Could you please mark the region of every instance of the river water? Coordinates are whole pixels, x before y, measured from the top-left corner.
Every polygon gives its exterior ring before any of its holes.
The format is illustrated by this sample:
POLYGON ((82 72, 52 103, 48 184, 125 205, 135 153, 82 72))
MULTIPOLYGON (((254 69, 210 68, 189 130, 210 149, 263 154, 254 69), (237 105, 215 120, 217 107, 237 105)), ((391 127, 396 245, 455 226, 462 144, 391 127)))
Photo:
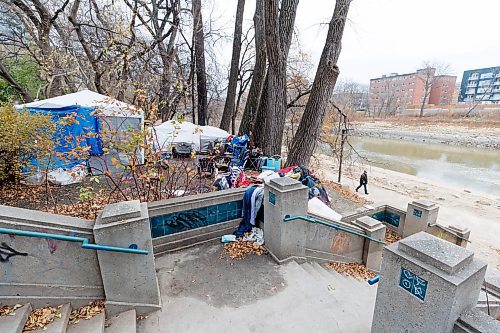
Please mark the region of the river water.
POLYGON ((438 144, 424 143, 365 137, 350 137, 349 142, 361 155, 369 160, 368 164, 375 166, 432 180, 455 187, 477 190, 483 192, 500 196, 500 152, 496 150, 438 144))

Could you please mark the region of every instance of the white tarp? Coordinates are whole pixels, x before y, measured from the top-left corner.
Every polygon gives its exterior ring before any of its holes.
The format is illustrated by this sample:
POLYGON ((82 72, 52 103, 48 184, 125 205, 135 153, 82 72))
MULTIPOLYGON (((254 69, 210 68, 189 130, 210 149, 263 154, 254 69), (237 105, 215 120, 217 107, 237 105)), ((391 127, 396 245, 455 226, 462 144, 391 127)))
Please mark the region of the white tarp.
POLYGON ((138 109, 134 106, 117 100, 90 90, 81 91, 47 99, 19 105, 15 105, 16 109, 20 110, 26 107, 43 108, 55 108, 76 105, 91 107, 95 107, 101 110, 105 116, 109 116, 133 118, 143 118, 143 113, 141 109, 138 109))
POLYGON ((340 221, 342 216, 340 214, 333 210, 325 204, 319 199, 319 198, 315 197, 308 201, 308 213, 311 214, 330 220, 336 221, 338 222, 340 221))
POLYGON ((217 140, 224 140, 229 137, 229 133, 221 129, 210 126, 199 126, 187 121, 180 122, 175 120, 171 120, 154 127, 153 132, 153 146, 156 151, 170 151, 172 146, 181 143, 189 143, 195 151, 206 150, 209 142, 213 142, 217 140))

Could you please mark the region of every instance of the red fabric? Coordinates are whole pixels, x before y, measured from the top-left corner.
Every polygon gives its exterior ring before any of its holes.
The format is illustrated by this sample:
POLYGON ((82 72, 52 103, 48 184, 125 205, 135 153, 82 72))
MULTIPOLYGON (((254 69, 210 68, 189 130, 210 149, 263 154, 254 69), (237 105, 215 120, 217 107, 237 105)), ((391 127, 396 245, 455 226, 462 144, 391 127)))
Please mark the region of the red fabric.
POLYGON ((287 174, 289 172, 298 167, 299 166, 292 166, 288 167, 281 169, 275 172, 280 173, 287 174))
POLYGON ((253 181, 251 179, 247 179, 238 183, 238 187, 242 187, 251 185, 253 181))

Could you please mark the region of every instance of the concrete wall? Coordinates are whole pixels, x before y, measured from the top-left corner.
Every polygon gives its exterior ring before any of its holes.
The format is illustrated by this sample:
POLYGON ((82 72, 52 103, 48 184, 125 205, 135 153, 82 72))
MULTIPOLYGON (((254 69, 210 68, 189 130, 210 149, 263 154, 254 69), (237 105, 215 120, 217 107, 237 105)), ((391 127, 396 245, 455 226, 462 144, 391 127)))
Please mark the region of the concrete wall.
POLYGON ((403 230, 405 226, 406 216, 406 211, 398 207, 391 206, 384 203, 376 203, 378 204, 364 206, 357 209, 349 212, 342 216, 341 221, 346 222, 352 222, 361 217, 365 216, 369 216, 376 219, 385 224, 387 228, 392 230, 401 235, 403 234, 403 230))
MULTIPOLYGON (((307 229, 306 252, 306 257, 329 261, 335 261, 349 263, 361 263, 363 258, 364 238, 356 235, 318 224, 312 223, 308 223, 307 229)), ((347 223, 330 221, 318 217, 312 216, 313 217, 357 232, 362 234, 365 232, 360 228, 347 223)))
MULTIPOLYGON (((154 255, 162 254, 216 239, 225 234, 231 234, 234 232, 241 220, 241 216, 233 216, 236 218, 220 223, 211 224, 207 221, 206 226, 199 227, 184 231, 160 237, 153 238, 154 255)), ((151 202, 147 203, 148 206, 149 218, 174 213, 197 209, 205 207, 233 202, 243 199, 246 188, 240 188, 190 196, 151 202)))
MULTIPOLYGON (((83 249, 80 242, 70 242, 0 234, 0 243, 2 250, 0 265, 0 304, 12 304, 29 301, 35 306, 41 306, 47 303, 56 304, 61 304, 62 300, 66 300, 76 306, 82 305, 92 300, 105 298, 96 251, 83 249), (6 253, 13 253, 9 248, 24 254, 7 258, 6 253)), ((6 206, 0 206, 0 227, 13 229, 66 235, 84 237, 93 242, 93 221, 6 206)))

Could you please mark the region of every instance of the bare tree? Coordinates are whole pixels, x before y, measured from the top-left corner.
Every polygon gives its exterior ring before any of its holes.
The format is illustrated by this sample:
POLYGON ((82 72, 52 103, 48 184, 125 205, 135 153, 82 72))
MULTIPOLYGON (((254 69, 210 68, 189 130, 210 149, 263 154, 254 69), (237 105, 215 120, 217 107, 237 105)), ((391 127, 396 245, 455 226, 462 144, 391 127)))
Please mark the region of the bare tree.
POLYGON ((266 154, 272 155, 281 154, 281 148, 282 144, 286 111, 286 68, 288 55, 293 34, 293 28, 298 4, 298 0, 282 0, 278 18, 278 1, 265 1, 264 9, 265 27, 266 46, 269 63, 267 74, 254 126, 254 131, 256 143, 260 144, 266 154))
POLYGON ((229 130, 231 123, 231 118, 234 113, 238 75, 238 70, 240 61, 242 30, 244 8, 245 0, 238 0, 237 7, 235 24, 233 42, 232 54, 227 94, 220 126, 223 130, 229 130))
POLYGON ((339 73, 337 63, 341 50, 341 43, 350 4, 352 0, 337 0, 333 15, 329 25, 329 28, 324 48, 320 60, 309 98, 297 132, 294 137, 291 149, 286 160, 288 165, 298 165, 307 163, 313 154, 318 138, 320 134, 320 130, 328 104, 332 96, 339 73))
POLYGON ((417 70, 417 76, 418 80, 422 82, 423 86, 423 93, 421 106, 419 116, 421 118, 423 117, 425 106, 428 102, 431 91, 433 86, 438 82, 440 75, 444 75, 448 73, 450 66, 442 64, 429 61, 425 61, 423 64, 422 69, 417 70))
POLYGON ((255 63, 253 71, 253 76, 250 87, 241 122, 239 130, 239 134, 249 133, 252 129, 254 122, 256 110, 258 109, 261 98, 263 88, 266 75, 266 61, 267 56, 264 30, 265 28, 264 20, 263 1, 256 1, 256 9, 253 20, 255 29, 255 63))
POLYGON ((205 49, 204 45, 205 43, 203 25, 203 21, 201 11, 201 0, 193 0, 192 8, 193 14, 193 25, 194 45, 194 49, 197 83, 197 98, 198 120, 198 125, 206 125, 207 105, 207 85, 205 59, 205 49))

